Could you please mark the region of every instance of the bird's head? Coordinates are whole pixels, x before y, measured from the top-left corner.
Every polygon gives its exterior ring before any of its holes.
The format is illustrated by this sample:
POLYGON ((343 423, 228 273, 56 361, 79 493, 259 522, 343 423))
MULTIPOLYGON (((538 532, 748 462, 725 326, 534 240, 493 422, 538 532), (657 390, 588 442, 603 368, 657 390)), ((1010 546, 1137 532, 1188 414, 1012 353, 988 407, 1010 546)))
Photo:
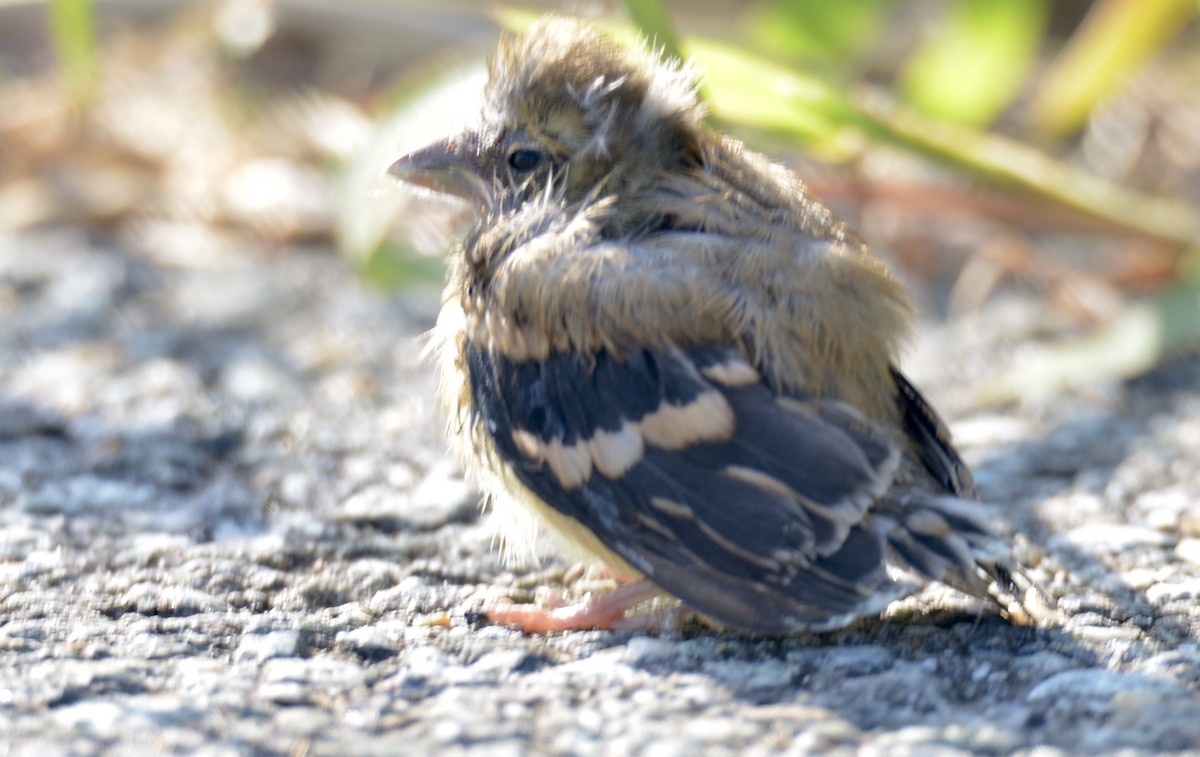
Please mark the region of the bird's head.
POLYGON ((463 132, 403 156, 392 165, 390 172, 406 181, 492 206, 503 198, 517 203, 552 191, 566 205, 602 197, 631 198, 659 172, 677 167, 696 154, 697 125, 703 111, 696 97, 696 80, 691 70, 676 61, 667 61, 648 51, 626 51, 581 22, 548 17, 518 37, 504 39, 493 58, 480 121, 463 132))

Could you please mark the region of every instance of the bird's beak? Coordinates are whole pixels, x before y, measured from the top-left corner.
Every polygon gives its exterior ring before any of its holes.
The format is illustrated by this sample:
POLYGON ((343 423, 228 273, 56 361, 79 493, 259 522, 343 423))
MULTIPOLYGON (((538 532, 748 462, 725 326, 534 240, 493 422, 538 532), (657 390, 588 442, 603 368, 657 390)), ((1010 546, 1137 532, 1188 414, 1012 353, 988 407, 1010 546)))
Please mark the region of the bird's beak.
POLYGON ((480 140, 478 133, 469 131, 438 141, 402 156, 389 167, 388 173, 408 183, 438 192, 448 194, 474 202, 488 204, 493 194, 492 182, 485 178, 479 146, 480 140))

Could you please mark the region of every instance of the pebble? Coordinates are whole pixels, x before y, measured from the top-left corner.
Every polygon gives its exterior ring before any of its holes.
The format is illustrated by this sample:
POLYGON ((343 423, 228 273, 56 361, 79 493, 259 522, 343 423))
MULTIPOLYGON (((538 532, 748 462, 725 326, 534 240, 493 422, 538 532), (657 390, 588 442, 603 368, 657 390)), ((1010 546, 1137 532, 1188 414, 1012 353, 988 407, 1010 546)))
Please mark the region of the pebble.
POLYGON ((247 634, 243 636, 233 655, 234 662, 246 662, 257 663, 269 659, 276 658, 291 657, 297 654, 300 648, 300 635, 298 631, 288 630, 257 634, 247 634))
POLYGON ((1135 547, 1150 546, 1165 546, 1172 541, 1170 536, 1155 529, 1142 526, 1114 523, 1088 524, 1074 528, 1064 535, 1054 537, 1054 541, 1081 547, 1112 552, 1118 552, 1135 547))
POLYGON ((1123 673, 1099 669, 1075 669, 1058 673, 1043 681, 1029 691, 1025 699, 1031 703, 1060 699, 1067 696, 1109 698, 1118 694, 1139 691, 1149 691, 1164 695, 1168 693, 1187 694, 1175 681, 1136 673, 1123 673))

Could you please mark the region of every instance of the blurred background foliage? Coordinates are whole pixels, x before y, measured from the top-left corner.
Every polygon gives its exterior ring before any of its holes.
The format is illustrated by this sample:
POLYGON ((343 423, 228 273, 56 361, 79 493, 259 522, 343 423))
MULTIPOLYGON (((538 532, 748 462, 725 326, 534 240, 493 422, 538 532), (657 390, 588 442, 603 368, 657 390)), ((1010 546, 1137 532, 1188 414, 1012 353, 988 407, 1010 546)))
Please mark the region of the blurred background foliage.
MULTIPOLYGON (((1034 390, 1052 392, 1103 377, 1124 379, 1200 346, 1200 0, 787 0, 668 2, 585 5, 598 24, 631 41, 640 36, 696 62, 713 123, 792 164, 916 286, 931 312, 968 310, 1011 290, 1041 294, 1055 345, 1003 371, 986 395, 1001 402, 1034 390)), ((370 282, 395 290, 435 285, 462 209, 399 189, 382 172, 396 155, 472 116, 498 26, 518 30, 544 11, 580 11, 578 6, 542 1, 484 8, 465 0, 231 0, 185 3, 0 0, 0 234, 71 225, 172 265, 226 265, 255 249, 274 254, 339 247, 370 282)))

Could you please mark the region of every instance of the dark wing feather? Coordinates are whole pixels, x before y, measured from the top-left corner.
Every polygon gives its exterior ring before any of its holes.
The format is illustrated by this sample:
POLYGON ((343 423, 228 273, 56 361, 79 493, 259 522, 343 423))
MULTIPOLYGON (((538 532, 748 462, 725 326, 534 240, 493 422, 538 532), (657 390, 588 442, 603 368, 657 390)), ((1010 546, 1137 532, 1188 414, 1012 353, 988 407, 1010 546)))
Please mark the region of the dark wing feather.
POLYGON ((721 622, 751 630, 770 632, 838 626, 858 615, 878 609, 896 594, 880 590, 887 584, 882 537, 863 522, 868 507, 887 489, 899 454, 892 440, 843 404, 775 396, 735 349, 641 350, 619 358, 605 352, 588 355, 557 353, 543 361, 517 361, 472 343, 467 356, 475 407, 498 452, 525 486, 558 511, 580 522, 609 548, 659 586, 721 622))
POLYGON ((891 372, 899 392, 899 404, 903 414, 903 427, 906 434, 915 446, 920 460, 926 469, 949 493, 972 500, 976 497, 970 469, 952 446, 949 430, 940 417, 919 392, 898 369, 893 368, 891 372))

